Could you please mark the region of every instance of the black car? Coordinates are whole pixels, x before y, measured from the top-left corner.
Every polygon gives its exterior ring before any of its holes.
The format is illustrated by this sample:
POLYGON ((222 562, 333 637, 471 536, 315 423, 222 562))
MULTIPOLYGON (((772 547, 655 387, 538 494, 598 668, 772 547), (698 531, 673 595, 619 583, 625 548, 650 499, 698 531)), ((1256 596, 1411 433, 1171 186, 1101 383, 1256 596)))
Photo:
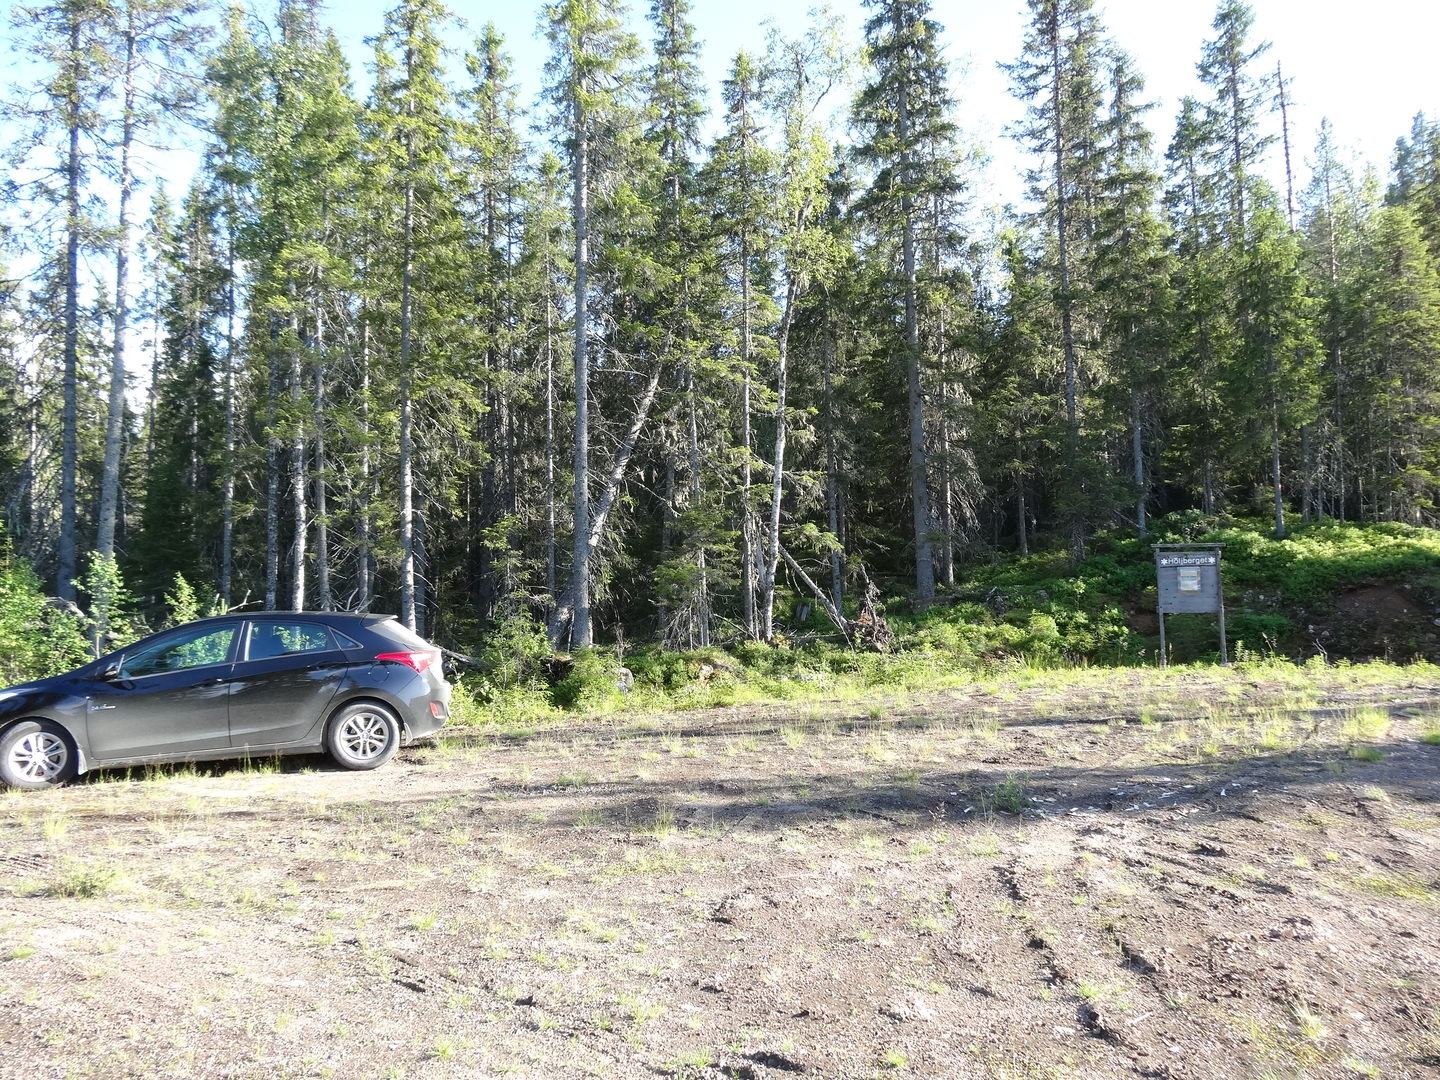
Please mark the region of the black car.
POLYGON ((68 673, 0 690, 0 781, 18 788, 42 788, 101 767, 326 751, 346 769, 372 769, 389 760, 400 746, 439 730, 448 719, 451 687, 442 674, 441 651, 389 615, 300 612, 235 613, 197 621, 152 635, 68 673))

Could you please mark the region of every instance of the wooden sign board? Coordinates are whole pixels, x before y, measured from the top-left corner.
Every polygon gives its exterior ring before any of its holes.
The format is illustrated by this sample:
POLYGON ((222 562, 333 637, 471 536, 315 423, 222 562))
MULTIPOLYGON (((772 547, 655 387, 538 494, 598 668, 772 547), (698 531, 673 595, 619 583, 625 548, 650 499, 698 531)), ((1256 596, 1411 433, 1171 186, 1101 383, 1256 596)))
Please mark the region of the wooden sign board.
POLYGON ((1156 551, 1157 580, 1159 611, 1166 614, 1183 613, 1217 613, 1221 607, 1220 551, 1171 551, 1156 551))
POLYGON ((1199 544, 1193 545, 1162 544, 1154 546, 1156 568, 1161 662, 1163 667, 1167 662, 1165 615, 1170 614, 1213 613, 1218 615, 1221 664, 1228 664, 1221 568, 1221 554, 1224 544, 1199 544))

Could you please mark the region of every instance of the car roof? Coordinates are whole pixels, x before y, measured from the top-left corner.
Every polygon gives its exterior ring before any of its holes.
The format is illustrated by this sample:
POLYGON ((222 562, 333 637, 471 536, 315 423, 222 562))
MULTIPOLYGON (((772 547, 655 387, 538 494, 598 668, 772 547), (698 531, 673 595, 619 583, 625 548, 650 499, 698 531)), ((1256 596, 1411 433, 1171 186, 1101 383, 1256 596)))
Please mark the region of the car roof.
POLYGON ((235 611, 193 621, 197 623, 213 622, 218 623, 232 622, 246 619, 297 619, 326 622, 373 624, 398 618, 393 614, 322 611, 281 611, 263 610, 261 611, 235 611))

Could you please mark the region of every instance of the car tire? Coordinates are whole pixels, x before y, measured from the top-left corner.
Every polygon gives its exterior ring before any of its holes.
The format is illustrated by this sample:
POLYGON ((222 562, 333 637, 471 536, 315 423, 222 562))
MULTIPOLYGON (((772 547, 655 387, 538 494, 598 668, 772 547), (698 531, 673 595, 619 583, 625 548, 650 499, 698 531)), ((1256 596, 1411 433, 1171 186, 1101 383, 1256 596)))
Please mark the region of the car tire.
POLYGON ((76 772, 76 755, 67 735, 59 726, 47 721, 24 721, 11 726, 0 739, 0 781, 11 787, 32 790, 38 790, 58 785, 71 778, 76 772))
POLYGON ((366 701, 346 705, 332 717, 327 730, 326 747, 330 755, 344 768, 354 770, 367 770, 376 768, 390 760, 398 750, 401 739, 401 727, 398 719, 390 709, 378 703, 366 701))

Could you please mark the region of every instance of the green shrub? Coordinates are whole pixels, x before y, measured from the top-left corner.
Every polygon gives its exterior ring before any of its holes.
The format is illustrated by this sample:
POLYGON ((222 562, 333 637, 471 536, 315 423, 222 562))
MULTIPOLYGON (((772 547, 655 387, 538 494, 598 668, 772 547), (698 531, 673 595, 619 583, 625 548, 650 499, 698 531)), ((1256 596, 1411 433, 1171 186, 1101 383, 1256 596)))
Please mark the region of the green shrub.
POLYGON ((543 626, 525 613, 502 618, 486 635, 478 657, 489 684, 500 690, 525 689, 538 689, 546 686, 544 662, 552 653, 543 626))
POLYGON ((620 688, 620 665, 609 653, 595 649, 581 649, 574 654, 573 665, 569 673, 553 687, 551 696, 555 705, 561 708, 590 713, 614 712, 624 704, 624 698, 620 688))
POLYGON ((0 531, 0 683, 7 685, 59 673, 85 662, 90 655, 81 618, 49 603, 34 572, 25 561, 13 555, 8 538, 0 531))

